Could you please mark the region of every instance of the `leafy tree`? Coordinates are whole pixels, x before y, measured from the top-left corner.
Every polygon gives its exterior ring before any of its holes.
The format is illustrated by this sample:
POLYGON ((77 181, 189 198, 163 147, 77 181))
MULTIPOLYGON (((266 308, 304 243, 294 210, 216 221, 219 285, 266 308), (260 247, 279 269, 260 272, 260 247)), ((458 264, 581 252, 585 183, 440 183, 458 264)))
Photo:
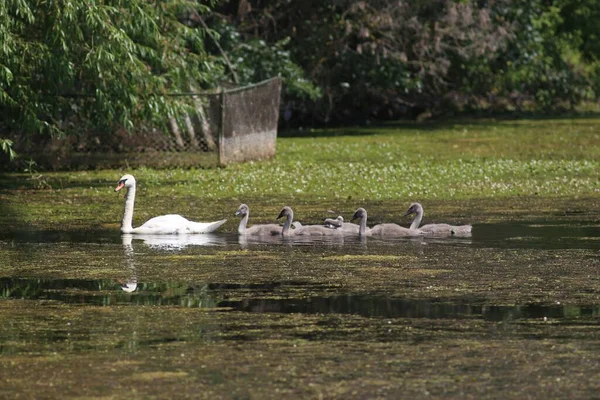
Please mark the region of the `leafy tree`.
POLYGON ((569 57, 569 61, 581 70, 586 74, 591 84, 593 95, 600 97, 600 30, 598 27, 598 21, 600 21, 600 4, 595 0, 556 0, 557 5, 560 10, 560 19, 557 28, 557 33, 563 37, 569 44, 569 49, 566 51, 569 57))
POLYGON ((600 64, 596 63, 597 16, 600 9, 593 0, 507 0, 483 1, 428 0, 417 2, 389 0, 309 0, 298 2, 279 0, 231 0, 220 3, 218 10, 229 17, 246 42, 259 39, 270 45, 289 37, 291 61, 299 65, 325 96, 314 104, 303 103, 311 115, 321 121, 336 120, 344 121, 372 116, 396 118, 404 114, 413 114, 428 110, 448 111, 453 110, 532 108, 548 110, 572 106, 599 93, 600 64))
POLYGON ((207 41, 207 49, 217 57, 225 52, 226 56, 219 57, 224 71, 229 71, 226 75, 222 77, 222 81, 235 81, 234 84, 247 85, 278 76, 282 78, 284 103, 296 102, 297 105, 311 103, 320 98, 322 94, 320 89, 308 78, 304 69, 292 59, 292 48, 298 43, 293 43, 289 36, 283 36, 272 42, 268 42, 264 39, 246 35, 240 33, 239 27, 232 23, 232 18, 227 18, 220 14, 214 13, 207 22, 218 35, 214 37, 214 41, 207 41), (217 49, 214 43, 218 43, 220 47, 217 49))
POLYGON ((515 37, 506 50, 499 55, 502 63, 495 72, 495 83, 499 94, 514 98, 517 108, 528 107, 548 110, 577 104, 588 96, 589 78, 584 70, 570 60, 573 53, 572 41, 569 35, 560 34, 558 28, 562 22, 561 8, 557 4, 548 5, 544 0, 520 0, 496 9, 499 17, 513 21, 515 28, 515 37))
POLYGON ((11 140, 7 139, 1 139, 0 137, 0 149, 5 153, 6 153, 11 161, 16 158, 16 154, 12 147, 13 143, 11 140))
POLYGON ((185 23, 192 16, 207 12, 209 7, 192 0, 156 1, 134 0, 5 0, 0 2, 0 112, 1 118, 0 137, 2 132, 56 135, 88 129, 109 130, 119 127, 130 129, 141 123, 161 123, 186 107, 181 98, 165 96, 169 92, 188 91, 190 82, 207 85, 221 75, 220 66, 205 53, 204 46, 205 29, 192 28, 185 23))
POLYGON ((464 67, 472 65, 485 66, 499 49, 505 47, 512 34, 509 23, 493 23, 489 6, 479 6, 472 2, 437 1, 409 2, 389 0, 359 1, 351 0, 288 2, 273 0, 265 2, 252 2, 252 6, 242 6, 251 2, 240 0, 237 7, 222 10, 237 10, 239 30, 248 39, 256 37, 274 42, 290 36, 292 59, 302 67, 324 94, 324 98, 312 107, 312 113, 320 120, 344 120, 371 115, 392 117, 409 112, 444 106, 449 94, 462 93, 466 81, 464 67))

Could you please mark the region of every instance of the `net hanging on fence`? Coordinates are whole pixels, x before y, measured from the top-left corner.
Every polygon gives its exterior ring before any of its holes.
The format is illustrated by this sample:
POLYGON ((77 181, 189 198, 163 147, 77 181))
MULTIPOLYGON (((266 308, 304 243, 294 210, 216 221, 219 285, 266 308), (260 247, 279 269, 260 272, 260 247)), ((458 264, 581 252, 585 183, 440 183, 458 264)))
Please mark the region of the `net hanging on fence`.
POLYGON ((40 167, 54 169, 114 168, 143 166, 154 167, 175 167, 208 166, 272 157, 275 153, 281 82, 278 77, 252 85, 211 93, 186 93, 178 96, 188 96, 195 112, 169 120, 169 133, 150 127, 140 128, 131 133, 122 130, 103 134, 86 132, 79 135, 70 135, 62 139, 36 138, 16 136, 12 137, 15 149, 23 159, 35 161, 40 167))
POLYGON ((280 93, 280 79, 267 81, 260 85, 242 88, 222 93, 221 132, 219 136, 219 159, 221 164, 265 158, 274 156, 279 112, 279 95, 274 97, 273 93, 280 93))

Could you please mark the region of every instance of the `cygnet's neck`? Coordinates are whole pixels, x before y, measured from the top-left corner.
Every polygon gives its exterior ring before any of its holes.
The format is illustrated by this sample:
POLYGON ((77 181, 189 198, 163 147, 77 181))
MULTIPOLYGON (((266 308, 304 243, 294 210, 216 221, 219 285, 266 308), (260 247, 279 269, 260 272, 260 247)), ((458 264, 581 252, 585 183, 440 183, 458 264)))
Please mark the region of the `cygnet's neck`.
POLYGON ((417 210, 415 214, 415 219, 414 217, 413 221, 410 226, 410 229, 418 229, 421 223, 423 215, 423 209, 421 208, 417 208, 417 210))
POLYGON ((282 235, 286 236, 290 235, 290 228, 292 224, 293 220, 293 212, 291 212, 287 214, 286 222, 285 220, 282 230, 282 235))
POLYGON ((366 211, 365 211, 361 219, 359 229, 359 234, 360 236, 364 236, 366 235, 367 221, 367 215, 366 211))
POLYGON ((241 220, 238 229, 238 233, 240 234, 244 234, 246 230, 249 217, 249 212, 245 214, 244 215, 241 220))

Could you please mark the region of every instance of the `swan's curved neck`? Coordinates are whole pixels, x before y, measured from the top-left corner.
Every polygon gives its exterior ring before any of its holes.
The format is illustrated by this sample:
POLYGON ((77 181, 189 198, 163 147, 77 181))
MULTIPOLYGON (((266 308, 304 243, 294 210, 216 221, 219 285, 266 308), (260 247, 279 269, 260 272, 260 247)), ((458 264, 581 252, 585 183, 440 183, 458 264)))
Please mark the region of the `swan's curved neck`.
POLYGON ((423 210, 421 209, 417 209, 415 217, 413 220, 413 221, 410 226, 410 229, 418 229, 421 223, 423 215, 423 210))
POLYGON ((134 204, 135 198, 136 189, 135 185, 128 187, 125 199, 125 207, 122 221, 121 226, 121 233, 132 233, 133 229, 132 225, 134 204))
POLYGON ((249 217, 249 213, 246 213, 241 220, 238 229, 238 233, 240 234, 244 234, 246 230, 247 224, 249 217))
POLYGON ((364 236, 366 235, 367 221, 367 216, 366 211, 361 219, 359 229, 359 236, 364 236))
POLYGON ((290 234, 290 228, 292 224, 293 220, 293 213, 289 213, 283 226, 282 233, 282 235, 286 236, 290 234))

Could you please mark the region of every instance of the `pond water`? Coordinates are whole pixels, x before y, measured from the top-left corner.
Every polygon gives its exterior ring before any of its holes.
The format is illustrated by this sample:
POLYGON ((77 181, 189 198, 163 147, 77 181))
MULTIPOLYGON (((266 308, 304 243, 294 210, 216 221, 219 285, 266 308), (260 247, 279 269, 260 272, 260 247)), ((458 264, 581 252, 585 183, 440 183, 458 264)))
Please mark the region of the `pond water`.
POLYGON ((205 397, 243 398, 291 396, 304 397, 394 397, 398 395, 456 397, 470 393, 492 397, 509 383, 519 382, 506 397, 544 397, 566 393, 586 398, 598 386, 600 293, 600 225, 592 218, 564 218, 476 224, 470 237, 399 239, 350 238, 244 239, 232 234, 138 237, 106 231, 22 232, 0 235, 0 331, 0 397, 33 396, 42 388, 49 397, 170 397, 176 388, 181 397, 192 397, 199 386, 205 397), (421 379, 419 374, 428 374, 436 379, 421 379), (541 381, 545 384, 543 392, 536 391, 541 381))

